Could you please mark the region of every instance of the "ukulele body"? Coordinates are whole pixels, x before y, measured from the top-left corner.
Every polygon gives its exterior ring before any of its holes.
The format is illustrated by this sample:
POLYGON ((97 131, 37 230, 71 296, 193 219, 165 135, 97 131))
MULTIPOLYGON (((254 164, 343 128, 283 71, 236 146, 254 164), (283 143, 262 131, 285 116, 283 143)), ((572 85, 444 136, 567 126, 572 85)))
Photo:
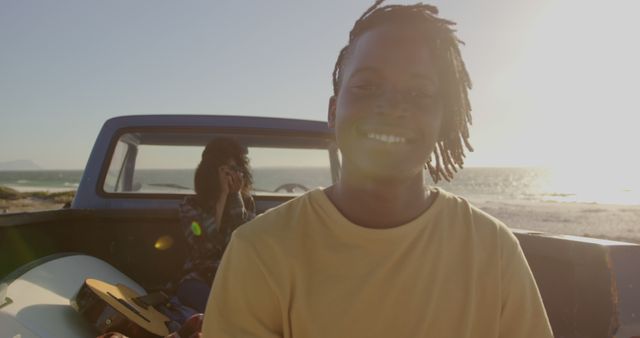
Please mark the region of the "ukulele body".
POLYGON ((101 333, 112 332, 118 332, 130 337, 154 338, 168 335, 169 331, 164 323, 170 319, 160 313, 152 307, 145 309, 138 306, 133 300, 137 295, 134 291, 121 284, 113 285, 93 279, 87 279, 72 302, 72 306, 93 326, 101 333))

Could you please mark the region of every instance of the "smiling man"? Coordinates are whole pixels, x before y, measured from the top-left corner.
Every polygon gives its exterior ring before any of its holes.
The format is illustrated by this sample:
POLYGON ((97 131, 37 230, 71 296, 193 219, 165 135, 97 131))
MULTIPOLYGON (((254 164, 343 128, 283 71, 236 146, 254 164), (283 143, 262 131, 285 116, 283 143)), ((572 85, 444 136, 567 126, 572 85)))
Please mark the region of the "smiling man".
POLYGON ((334 73, 334 96, 330 97, 328 121, 335 131, 343 162, 340 178, 336 184, 324 190, 315 190, 265 214, 235 232, 215 281, 205 316, 204 333, 206 337, 460 337, 543 338, 553 336, 536 285, 517 240, 505 225, 474 207, 465 200, 442 190, 425 186, 425 166, 435 181, 452 177, 452 171, 462 167, 470 117, 467 90, 470 84, 450 22, 438 17, 435 7, 424 5, 381 7, 378 0, 355 24, 346 47, 340 52, 334 73))

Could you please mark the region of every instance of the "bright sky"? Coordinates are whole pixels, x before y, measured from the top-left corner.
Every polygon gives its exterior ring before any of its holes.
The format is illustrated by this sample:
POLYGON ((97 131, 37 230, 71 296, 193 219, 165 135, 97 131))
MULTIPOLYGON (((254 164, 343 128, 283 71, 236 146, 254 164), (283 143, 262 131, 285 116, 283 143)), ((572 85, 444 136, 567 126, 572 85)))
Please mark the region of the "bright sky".
MULTIPOLYGON (((346 43, 348 30, 373 0, 271 1, 228 1, 122 0, 100 1, 74 0, 0 0, 0 162, 29 158, 46 169, 83 169, 101 124, 109 117, 130 114, 228 114, 289 117, 324 120, 331 87, 330 75, 339 49, 346 43)), ((440 7, 442 15, 459 23, 459 35, 467 44, 462 51, 475 85, 471 95, 475 123, 471 131, 476 152, 468 155, 468 165, 499 166, 541 165, 577 170, 605 180, 607 175, 632 180, 640 169, 636 134, 640 119, 637 101, 640 76, 640 48, 638 42, 640 2, 632 0, 598 1, 562 0, 445 0, 432 2, 440 7)))

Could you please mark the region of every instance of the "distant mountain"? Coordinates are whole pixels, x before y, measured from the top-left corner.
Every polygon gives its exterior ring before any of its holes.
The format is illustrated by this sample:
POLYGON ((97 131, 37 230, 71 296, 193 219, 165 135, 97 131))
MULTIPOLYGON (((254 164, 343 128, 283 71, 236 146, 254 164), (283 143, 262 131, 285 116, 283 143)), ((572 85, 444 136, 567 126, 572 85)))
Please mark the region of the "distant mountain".
POLYGON ((41 170, 42 168, 32 161, 30 160, 14 160, 16 161, 0 162, 0 171, 21 170, 41 170))

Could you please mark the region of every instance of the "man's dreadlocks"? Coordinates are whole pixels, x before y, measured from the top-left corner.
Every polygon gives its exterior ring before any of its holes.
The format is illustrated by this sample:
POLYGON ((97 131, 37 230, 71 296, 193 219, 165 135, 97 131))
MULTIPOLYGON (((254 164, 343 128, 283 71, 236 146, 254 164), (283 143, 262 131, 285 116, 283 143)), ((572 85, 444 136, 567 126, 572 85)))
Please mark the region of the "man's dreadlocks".
POLYGON ((357 38, 370 29, 390 22, 405 22, 410 21, 418 23, 424 28, 426 40, 434 57, 440 83, 439 94, 443 100, 444 116, 442 125, 435 149, 425 165, 435 183, 442 179, 451 180, 458 167, 462 170, 465 156, 463 144, 470 151, 474 151, 469 142, 469 126, 472 122, 470 103, 468 97, 468 89, 471 89, 471 81, 460 53, 459 45, 464 43, 455 36, 455 31, 452 27, 456 23, 438 17, 438 9, 434 6, 420 3, 413 5, 394 5, 380 6, 384 0, 378 0, 356 21, 349 35, 349 42, 340 52, 333 73, 333 84, 334 96, 338 95, 341 79, 343 64, 349 53, 352 46, 357 38), (435 156, 435 167, 430 161, 435 156))

